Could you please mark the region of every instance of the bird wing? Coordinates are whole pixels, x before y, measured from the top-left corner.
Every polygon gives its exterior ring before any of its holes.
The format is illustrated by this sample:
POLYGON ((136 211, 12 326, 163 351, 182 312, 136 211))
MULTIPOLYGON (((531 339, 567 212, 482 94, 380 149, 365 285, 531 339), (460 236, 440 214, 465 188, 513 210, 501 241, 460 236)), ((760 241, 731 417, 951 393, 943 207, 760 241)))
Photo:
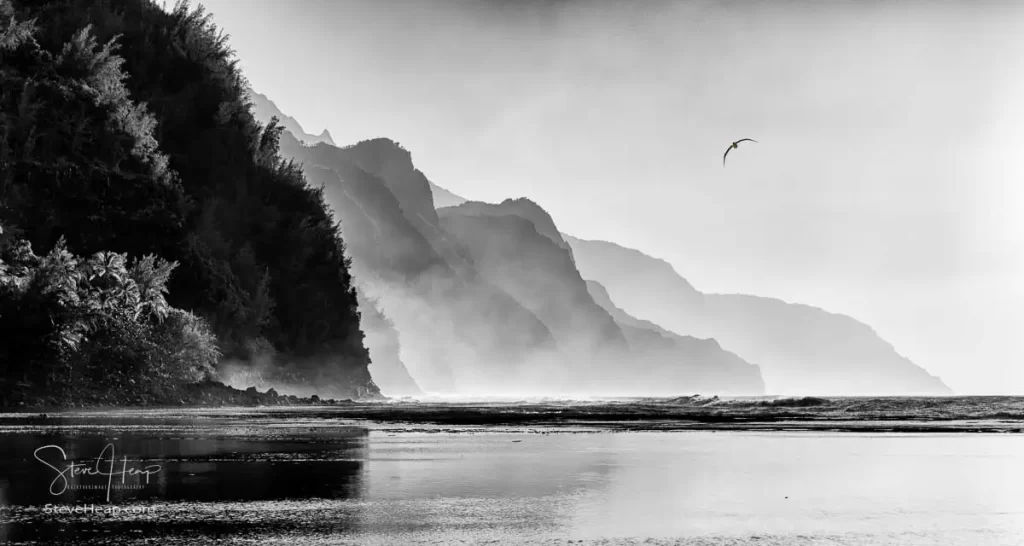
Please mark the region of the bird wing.
POLYGON ((745 139, 741 139, 735 142, 735 144, 737 144, 744 141, 750 141, 756 143, 757 143, 757 141, 749 138, 743 138, 745 139))
POLYGON ((723 166, 724 166, 726 161, 726 157, 733 147, 734 146, 730 145, 723 156, 723 166))

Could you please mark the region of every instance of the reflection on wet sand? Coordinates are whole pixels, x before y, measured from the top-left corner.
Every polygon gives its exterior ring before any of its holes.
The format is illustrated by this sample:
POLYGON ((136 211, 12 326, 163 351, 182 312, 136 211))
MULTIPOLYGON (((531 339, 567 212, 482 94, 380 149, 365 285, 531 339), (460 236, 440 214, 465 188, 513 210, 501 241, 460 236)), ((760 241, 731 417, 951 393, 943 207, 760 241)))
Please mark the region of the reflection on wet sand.
POLYGON ((652 538, 655 544, 862 544, 1014 545, 1024 533, 1024 502, 1008 484, 1024 483, 1024 437, 1001 434, 913 434, 701 432, 578 433, 484 428, 376 430, 333 418, 284 413, 253 419, 246 415, 220 419, 141 417, 111 423, 97 417, 8 426, 0 430, 0 503, 0 540, 64 544, 274 544, 436 544, 440 543, 565 544, 570 540, 624 545, 652 538), (46 504, 107 506, 104 491, 75 489, 56 498, 47 491, 54 473, 31 455, 41 444, 61 445, 73 459, 88 464, 111 442, 130 464, 162 466, 147 488, 114 491, 111 506, 153 508, 152 512, 106 516, 46 513, 46 504))
POLYGON ((7 477, 0 493, 16 516, 3 527, 7 540, 79 541, 99 532, 131 536, 141 532, 161 535, 217 533, 230 533, 239 526, 231 517, 231 506, 249 503, 313 499, 349 500, 359 497, 369 431, 363 428, 348 427, 309 434, 296 431, 258 436, 220 436, 217 429, 191 432, 190 437, 182 437, 175 431, 121 431, 113 436, 76 430, 46 433, 6 434, 0 444, 0 475, 7 477), (147 480, 139 476, 110 476, 109 445, 115 447, 114 474, 124 467, 159 467, 147 480), (189 506, 202 513, 204 507, 222 506, 221 513, 212 512, 200 522, 190 518, 179 520, 173 517, 174 507, 189 506), (133 517, 125 513, 112 518, 107 512, 110 507, 130 508, 153 505, 154 511, 133 517), (54 507, 84 507, 81 513, 53 514, 54 507), (53 488, 54 481, 66 478, 71 486, 53 488), (44 446, 59 446, 39 453, 45 464, 34 455, 44 446), (81 465, 76 473, 66 471, 68 464, 81 465))

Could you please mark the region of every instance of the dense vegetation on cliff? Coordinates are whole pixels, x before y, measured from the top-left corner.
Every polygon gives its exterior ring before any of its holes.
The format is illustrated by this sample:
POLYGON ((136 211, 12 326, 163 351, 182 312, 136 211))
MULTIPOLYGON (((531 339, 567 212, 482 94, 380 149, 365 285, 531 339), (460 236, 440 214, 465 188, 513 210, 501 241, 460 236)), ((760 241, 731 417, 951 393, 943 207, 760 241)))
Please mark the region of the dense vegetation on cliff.
POLYGON ((281 127, 256 123, 246 92, 246 84, 228 43, 204 11, 181 2, 168 11, 147 0, 16 2, 0 0, 0 328, 1 393, 17 384, 51 393, 92 382, 112 390, 153 380, 192 380, 209 375, 215 360, 271 356, 273 375, 293 383, 333 387, 340 394, 376 394, 359 323, 358 303, 338 225, 325 206, 322 191, 309 187, 299 166, 282 159, 278 150, 281 127))

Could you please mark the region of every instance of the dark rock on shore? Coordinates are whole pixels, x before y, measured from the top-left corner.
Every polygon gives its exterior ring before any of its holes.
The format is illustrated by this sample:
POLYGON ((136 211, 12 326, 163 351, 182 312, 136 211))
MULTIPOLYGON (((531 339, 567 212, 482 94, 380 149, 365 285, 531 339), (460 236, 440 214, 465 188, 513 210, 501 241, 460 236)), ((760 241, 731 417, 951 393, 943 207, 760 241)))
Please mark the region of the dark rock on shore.
POLYGON ((243 390, 236 389, 217 381, 205 381, 200 383, 184 384, 158 387, 143 393, 123 391, 95 392, 75 392, 68 400, 26 389, 11 393, 0 400, 0 411, 24 411, 55 410, 75 408, 127 407, 241 406, 246 407, 273 406, 330 406, 356 404, 351 400, 322 399, 316 395, 306 398, 290 395, 281 395, 273 387, 262 393, 254 387, 243 390))
POLYGON ((805 407, 822 406, 831 404, 831 401, 825 398, 813 397, 809 397, 785 398, 761 402, 761 405, 779 407, 805 407))

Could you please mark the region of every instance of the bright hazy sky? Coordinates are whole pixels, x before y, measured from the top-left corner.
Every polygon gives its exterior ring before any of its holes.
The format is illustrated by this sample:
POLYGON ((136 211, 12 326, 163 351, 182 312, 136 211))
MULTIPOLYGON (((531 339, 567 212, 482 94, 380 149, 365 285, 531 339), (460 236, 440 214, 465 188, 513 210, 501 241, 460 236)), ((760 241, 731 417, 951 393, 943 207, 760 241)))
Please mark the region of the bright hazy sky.
POLYGON ((430 180, 467 198, 496 202, 508 197, 529 196, 548 210, 563 231, 582 238, 610 240, 666 259, 701 291, 766 295, 850 314, 872 326, 901 352, 962 393, 1024 393, 1024 2, 876 1, 671 2, 667 1, 445 0, 212 0, 204 3, 229 35, 250 83, 315 135, 326 126, 340 145, 382 135, 401 142, 430 180), (761 141, 733 151, 724 169, 721 156, 730 141, 745 137, 761 141))

